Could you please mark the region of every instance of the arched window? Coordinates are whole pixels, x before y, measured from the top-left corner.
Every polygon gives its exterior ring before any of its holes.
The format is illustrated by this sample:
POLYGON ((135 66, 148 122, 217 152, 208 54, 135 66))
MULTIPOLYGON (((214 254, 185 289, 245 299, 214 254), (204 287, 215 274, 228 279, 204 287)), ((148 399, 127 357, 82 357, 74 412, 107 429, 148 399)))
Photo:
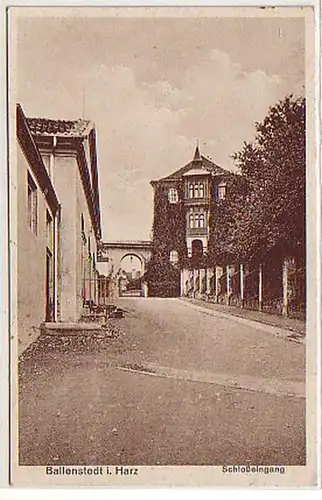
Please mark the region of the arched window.
POLYGON ((205 228, 205 216, 204 214, 200 214, 199 219, 199 227, 201 228, 205 228))
POLYGON ((199 196, 200 198, 204 198, 204 185, 203 183, 199 183, 199 196))
POLYGON ((194 197, 197 198, 199 197, 199 193, 198 184, 196 184, 198 183, 194 184, 194 197))
POLYGON ((199 225, 199 214, 195 214, 195 227, 197 228, 201 227, 199 225))
POLYGON ((194 196, 194 185, 191 183, 189 186, 189 198, 193 198, 194 196))
POLYGON ((172 264, 177 264, 179 260, 178 252, 175 250, 171 250, 170 253, 170 259, 169 259, 172 264))
POLYGON ((179 199, 178 193, 177 189, 173 188, 170 188, 168 194, 168 199, 170 203, 177 203, 179 199))
POLYGON ((194 216, 192 212, 189 216, 189 227, 192 228, 194 227, 194 216))

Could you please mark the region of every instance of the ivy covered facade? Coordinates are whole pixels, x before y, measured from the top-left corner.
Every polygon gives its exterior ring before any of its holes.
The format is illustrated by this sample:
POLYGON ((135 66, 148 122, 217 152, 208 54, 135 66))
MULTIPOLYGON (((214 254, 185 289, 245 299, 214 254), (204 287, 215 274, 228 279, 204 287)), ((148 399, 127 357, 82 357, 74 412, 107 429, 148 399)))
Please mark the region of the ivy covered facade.
POLYGON ((199 147, 197 146, 192 161, 167 177, 151 181, 154 192, 154 212, 152 246, 152 257, 145 277, 149 285, 149 295, 154 296, 180 296, 180 270, 184 268, 195 268, 207 266, 209 248, 211 221, 218 202, 225 198, 227 186, 233 175, 200 154, 199 147))

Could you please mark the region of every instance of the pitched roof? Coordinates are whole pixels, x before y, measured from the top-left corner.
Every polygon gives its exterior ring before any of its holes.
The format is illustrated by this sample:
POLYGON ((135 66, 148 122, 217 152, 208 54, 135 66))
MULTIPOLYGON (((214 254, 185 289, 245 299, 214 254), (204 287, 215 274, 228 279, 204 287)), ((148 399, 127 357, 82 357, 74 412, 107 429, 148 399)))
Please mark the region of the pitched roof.
POLYGON ((214 176, 227 174, 231 173, 213 162, 207 158, 201 155, 200 160, 193 160, 168 176, 158 180, 178 180, 185 174, 196 169, 198 169, 200 176, 201 170, 205 170, 205 173, 209 173, 214 176))
POLYGON ((27 159, 29 166, 36 178, 43 192, 49 206, 55 215, 59 207, 59 202, 47 170, 44 164, 43 160, 28 126, 26 117, 20 104, 16 104, 16 131, 18 140, 23 151, 27 159))
POLYGON ((27 122, 30 130, 33 135, 42 136, 54 136, 52 135, 63 137, 82 137, 87 135, 93 127, 93 123, 91 121, 82 119, 74 120, 60 120, 41 118, 27 118, 27 122))

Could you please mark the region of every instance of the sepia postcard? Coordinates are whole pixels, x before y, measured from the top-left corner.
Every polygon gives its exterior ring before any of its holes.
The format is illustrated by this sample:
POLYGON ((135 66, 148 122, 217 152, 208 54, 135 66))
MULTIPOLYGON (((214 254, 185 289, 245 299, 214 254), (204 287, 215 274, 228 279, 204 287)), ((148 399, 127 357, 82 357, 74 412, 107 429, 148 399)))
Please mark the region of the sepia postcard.
POLYGON ((316 487, 318 483, 318 347, 318 243, 317 239, 318 201, 316 69, 316 19, 314 7, 15 7, 8 8, 9 216, 10 247, 11 471, 12 486, 189 487, 316 487))

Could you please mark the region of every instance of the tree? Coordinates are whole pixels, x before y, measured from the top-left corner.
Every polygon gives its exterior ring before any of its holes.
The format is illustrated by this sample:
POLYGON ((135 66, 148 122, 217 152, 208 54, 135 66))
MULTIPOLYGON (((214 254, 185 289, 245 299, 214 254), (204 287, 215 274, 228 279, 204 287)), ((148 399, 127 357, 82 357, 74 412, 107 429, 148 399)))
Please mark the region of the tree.
POLYGON ((175 297, 180 295, 180 269, 169 262, 169 259, 158 257, 153 257, 148 263, 146 272, 143 277, 143 281, 147 281, 149 288, 149 296, 170 297, 175 297))
POLYGON ((212 257, 244 262, 257 263, 269 258, 274 254, 282 256, 291 255, 303 261, 305 257, 305 167, 306 163, 305 142, 305 98, 295 98, 291 95, 270 108, 269 113, 262 123, 256 123, 256 136, 254 142, 244 144, 241 150, 233 155, 239 171, 231 185, 225 200, 221 201, 213 212, 212 223, 212 257))

